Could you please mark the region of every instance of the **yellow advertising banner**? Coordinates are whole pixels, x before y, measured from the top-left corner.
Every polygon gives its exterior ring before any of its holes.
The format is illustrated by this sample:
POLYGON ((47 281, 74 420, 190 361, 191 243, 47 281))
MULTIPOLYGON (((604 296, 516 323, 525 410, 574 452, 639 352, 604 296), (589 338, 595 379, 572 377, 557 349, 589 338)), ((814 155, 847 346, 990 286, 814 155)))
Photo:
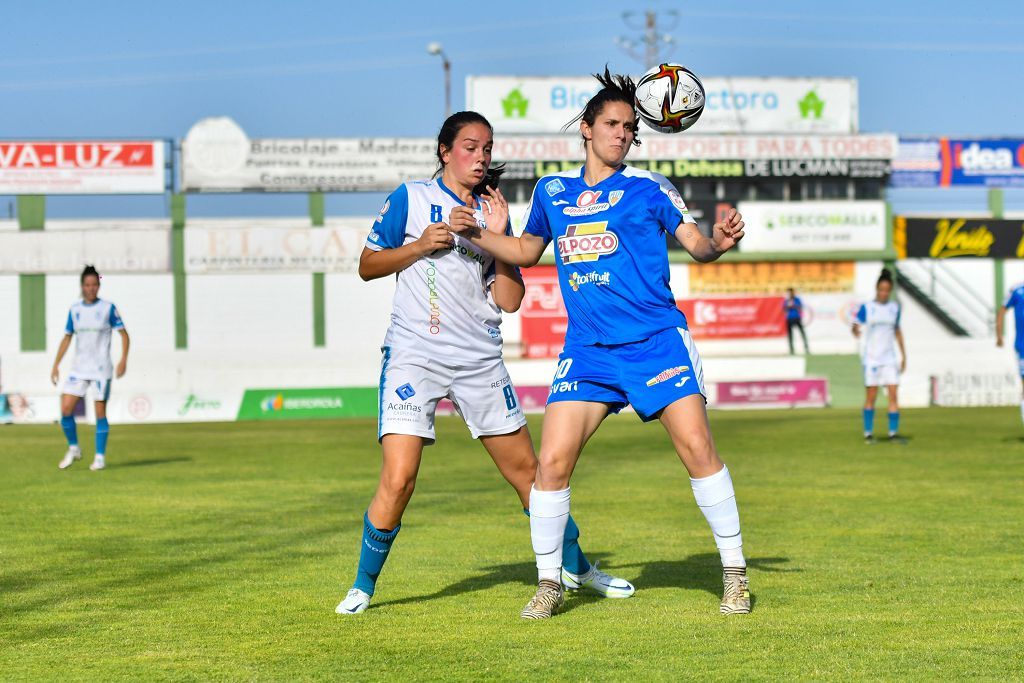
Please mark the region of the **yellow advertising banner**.
POLYGON ((852 292, 854 288, 855 263, 848 261, 834 262, 777 262, 696 264, 689 267, 690 294, 714 295, 721 294, 784 294, 788 288, 793 288, 799 293, 823 293, 852 292))

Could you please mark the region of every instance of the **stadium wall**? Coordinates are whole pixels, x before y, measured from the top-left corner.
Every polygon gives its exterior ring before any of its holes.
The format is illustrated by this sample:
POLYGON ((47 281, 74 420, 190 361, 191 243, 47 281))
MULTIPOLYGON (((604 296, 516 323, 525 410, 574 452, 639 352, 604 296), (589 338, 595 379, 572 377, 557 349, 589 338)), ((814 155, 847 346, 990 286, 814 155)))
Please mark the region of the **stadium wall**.
MULTIPOLYGON (((169 246, 172 237, 169 220, 48 221, 45 235, 38 232, 20 237, 51 240, 56 232, 71 246, 80 233, 101 231, 119 238, 79 249, 52 269, 45 279, 45 352, 21 352, 19 274, 0 271, 0 348, 4 387, 42 397, 56 394, 47 379, 69 304, 78 297, 78 269, 83 261, 98 261, 105 274, 101 296, 118 303, 133 339, 129 376, 117 383, 118 395, 111 403, 142 397, 152 405, 151 415, 172 412, 174 404, 220 404, 220 410, 188 410, 190 420, 203 413, 223 420, 245 389, 260 388, 376 386, 380 343, 388 324, 393 284, 391 277, 364 284, 352 270, 351 253, 332 264, 337 271, 324 274, 324 347, 315 346, 314 280, 309 272, 282 272, 271 268, 263 272, 202 272, 185 274, 187 348, 176 348, 175 278, 149 243, 146 259, 139 256, 138 230, 157 235, 169 246)), ((999 370, 1013 361, 1007 353, 993 351, 991 340, 954 341, 924 310, 904 296, 904 325, 913 361, 904 382, 904 405, 927 405, 929 376, 957 370, 967 356, 978 367, 999 370), (967 349, 967 355, 949 353, 950 345, 967 349)), ((788 359, 785 336, 759 339, 701 340, 708 377, 721 380, 800 378, 806 373, 802 359, 788 359)), ((871 297, 882 260, 857 261, 852 289, 803 295, 815 313, 806 330, 814 353, 853 354, 858 347, 848 332, 849 318, 857 303, 871 297)), ((997 270, 991 259, 943 261, 982 296, 993 297, 997 270)), ((287 219, 198 219, 188 224, 194 229, 310 227, 310 218, 287 219)), ((516 384, 541 386, 549 382, 552 360, 509 360, 516 384)), ((517 358, 522 342, 521 315, 507 315, 503 328, 509 358, 517 358)), ((672 263, 672 287, 677 298, 693 296, 689 264, 672 263)), ((1024 260, 1007 260, 1002 267, 1006 282, 1024 281, 1024 260)), ((365 217, 336 220, 366 226, 373 220, 365 217)), ((0 234, 16 230, 16 223, 2 222, 0 234)))

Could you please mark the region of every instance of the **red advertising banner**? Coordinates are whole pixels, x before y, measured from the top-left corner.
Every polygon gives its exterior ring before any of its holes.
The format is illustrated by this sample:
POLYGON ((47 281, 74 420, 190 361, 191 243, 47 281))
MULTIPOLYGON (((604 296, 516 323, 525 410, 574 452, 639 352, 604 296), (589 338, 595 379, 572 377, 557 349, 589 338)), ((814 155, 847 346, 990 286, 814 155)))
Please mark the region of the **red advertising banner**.
POLYGON ((0 141, 0 194, 160 194, 166 187, 165 142, 160 140, 140 141, 0 141))
POLYGON ((776 337, 785 336, 786 328, 783 306, 784 297, 779 296, 763 297, 693 298, 675 301, 686 316, 690 332, 695 339, 730 339, 776 337))
POLYGON ((733 407, 741 408, 824 407, 828 404, 828 380, 824 378, 804 378, 791 380, 735 381, 717 383, 717 397, 712 405, 717 408, 726 408, 733 407))
POLYGON ((526 358, 555 358, 561 352, 567 327, 567 314, 562 300, 555 266, 537 266, 524 270, 525 296, 520 310, 523 352, 526 358))

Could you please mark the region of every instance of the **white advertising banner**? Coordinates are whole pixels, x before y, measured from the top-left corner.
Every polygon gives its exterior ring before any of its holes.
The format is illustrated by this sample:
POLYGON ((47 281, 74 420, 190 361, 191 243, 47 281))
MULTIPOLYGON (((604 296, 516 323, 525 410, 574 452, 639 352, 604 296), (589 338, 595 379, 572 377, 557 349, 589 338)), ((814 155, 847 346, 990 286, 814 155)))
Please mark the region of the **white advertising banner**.
POLYGON ((166 272, 170 271, 170 234, 168 228, 155 226, 151 230, 113 230, 109 229, 44 231, 0 231, 0 274, 40 273, 49 274, 79 274, 84 263, 93 264, 102 273, 141 273, 166 272))
POLYGON ((195 422, 210 421, 235 421, 242 399, 241 392, 201 393, 203 392, 182 394, 164 393, 152 394, 141 393, 115 394, 111 397, 108 407, 108 416, 112 422, 119 423, 195 422))
MULTIPOLYGON (((692 130, 698 133, 810 133, 849 134, 858 131, 858 84, 854 78, 732 78, 702 77, 706 93, 706 105, 703 114, 692 130)), ((466 107, 485 115, 499 133, 557 133, 583 110, 586 103, 597 91, 599 85, 592 76, 551 77, 469 76, 466 82, 466 107)), ((644 128, 647 138, 652 139, 661 136, 644 128)))
POLYGON ((249 139, 243 130, 230 118, 204 118, 191 128, 182 144, 182 167, 181 188, 186 191, 211 192, 261 191, 272 192, 297 192, 390 191, 405 181, 431 177, 436 169, 435 140, 428 138, 273 138, 249 139))
POLYGON ((190 227, 185 229, 185 270, 189 273, 294 272, 350 273, 357 270, 358 260, 375 217, 328 220, 325 227, 300 226, 288 227, 251 227, 241 224, 218 227, 190 227))
POLYGON ((165 142, 161 140, 137 141, 109 140, 61 141, 22 141, 0 140, 0 195, 40 194, 160 194, 166 190, 165 142))
POLYGON ((971 406, 1008 406, 1017 405, 1020 401, 1020 381, 1015 373, 1010 372, 996 374, 946 372, 946 374, 932 377, 932 401, 934 405, 966 407, 971 406))
POLYGON ((55 391, 50 394, 42 395, 36 395, 16 393, 0 394, 0 424, 52 424, 60 420, 61 415, 59 394, 55 391))
MULTIPOLYGON (((633 160, 805 160, 841 159, 846 160, 890 160, 898 153, 898 136, 891 134, 836 135, 695 135, 688 133, 669 135, 654 134, 643 136, 643 144, 630 150, 627 163, 633 160)), ((496 162, 507 161, 583 161, 583 151, 579 135, 533 135, 513 136, 496 134, 492 156, 496 162)))
POLYGON ((881 201, 828 201, 780 202, 743 201, 737 207, 746 225, 744 238, 740 245, 742 252, 806 252, 829 251, 868 251, 885 249, 886 223, 885 203, 881 201))

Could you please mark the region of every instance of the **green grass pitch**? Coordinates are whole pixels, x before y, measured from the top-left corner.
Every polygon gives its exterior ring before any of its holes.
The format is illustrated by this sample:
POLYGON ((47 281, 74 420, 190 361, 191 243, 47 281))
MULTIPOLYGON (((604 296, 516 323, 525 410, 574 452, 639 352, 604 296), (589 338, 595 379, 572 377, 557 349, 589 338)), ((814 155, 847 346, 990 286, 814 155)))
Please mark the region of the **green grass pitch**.
POLYGON ((904 411, 907 446, 860 443, 858 410, 713 413, 715 437, 736 483, 755 605, 751 616, 719 616, 720 574, 713 541, 663 429, 628 416, 611 418, 586 449, 573 481, 573 503, 584 549, 610 571, 634 581, 639 592, 629 601, 570 595, 565 612, 546 622, 524 622, 517 617, 535 582, 527 521, 513 493, 458 419, 440 419, 438 445, 427 450, 415 496, 369 612, 352 619, 332 611, 353 580, 362 514, 374 490, 380 459, 371 420, 113 427, 106 472, 89 472, 91 429, 80 430, 87 457, 66 472, 55 467, 64 449, 59 427, 0 427, 0 680, 525 680, 1010 679, 1024 677, 1024 532, 1024 443, 1016 409, 933 409, 904 411))

